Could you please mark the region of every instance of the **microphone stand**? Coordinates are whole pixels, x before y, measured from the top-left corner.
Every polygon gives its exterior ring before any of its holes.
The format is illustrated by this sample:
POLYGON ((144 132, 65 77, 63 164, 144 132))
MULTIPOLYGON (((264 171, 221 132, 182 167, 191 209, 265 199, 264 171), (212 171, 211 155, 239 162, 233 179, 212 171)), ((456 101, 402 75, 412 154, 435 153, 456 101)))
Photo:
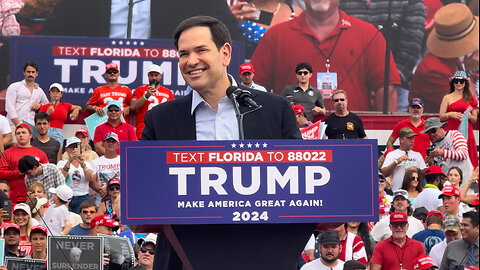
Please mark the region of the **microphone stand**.
POLYGON ((144 1, 145 0, 140 0, 136 1, 132 0, 129 0, 128 3, 128 9, 127 26, 127 36, 125 36, 129 39, 131 38, 132 24, 132 23, 133 17, 132 19, 133 13, 133 9, 134 5, 140 2, 144 1))
POLYGON ((246 111, 246 112, 242 114, 240 111, 239 104, 237 100, 237 95, 234 93, 232 93, 230 97, 233 103, 239 130, 239 140, 243 140, 245 139, 244 136, 243 119, 246 114, 253 112, 263 107, 260 105, 252 110, 246 111))

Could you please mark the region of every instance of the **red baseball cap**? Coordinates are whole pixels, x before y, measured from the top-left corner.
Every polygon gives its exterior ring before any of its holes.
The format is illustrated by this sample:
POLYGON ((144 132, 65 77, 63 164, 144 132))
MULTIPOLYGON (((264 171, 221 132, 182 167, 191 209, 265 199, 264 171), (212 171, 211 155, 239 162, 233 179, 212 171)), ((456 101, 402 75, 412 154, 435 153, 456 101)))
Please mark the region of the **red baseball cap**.
POLYGON ((447 176, 438 165, 432 165, 428 167, 425 173, 425 176, 432 174, 443 174, 443 176, 447 177, 447 176))
POLYGON ((444 196, 456 196, 460 197, 460 190, 454 186, 452 185, 446 185, 442 190, 442 194, 441 194, 437 197, 440 199, 444 196))
POLYGON ((120 185, 120 179, 115 178, 113 179, 112 179, 109 181, 107 186, 113 185, 118 184, 116 185, 120 185))
POLYGON ((93 228, 99 225, 103 225, 105 226, 114 228, 119 227, 119 223, 116 221, 110 218, 109 215, 97 215, 99 216, 95 216, 90 222, 90 228, 93 228))
POLYGON ((75 131, 75 135, 79 133, 83 134, 84 136, 88 137, 88 131, 86 129, 82 128, 79 129, 75 131))
POLYGON ((8 229, 12 228, 16 229, 20 234, 20 226, 15 223, 11 222, 4 222, 2 225, 3 230, 4 232, 8 229))
POLYGON ((15 131, 20 128, 24 128, 28 129, 30 133, 32 133, 32 129, 31 128, 28 124, 24 123, 21 123, 16 126, 15 131))
POLYGON ((404 212, 397 211, 392 213, 391 212, 390 219, 390 223, 399 222, 408 222, 408 217, 406 213, 404 212))
POLYGON ((433 263, 433 259, 430 257, 426 255, 422 255, 414 260, 414 268, 415 270, 420 269, 428 269, 431 267, 438 267, 433 263))
POLYGON ((440 217, 443 221, 444 218, 443 213, 438 210, 432 210, 428 212, 427 217, 427 218, 431 216, 436 216, 440 217))
POLYGON ((119 71, 119 69, 118 65, 112 62, 112 63, 107 64, 105 67, 105 71, 109 71, 107 70, 112 69, 119 71))
POLYGON ((30 231, 30 235, 34 232, 41 232, 45 234, 46 235, 48 235, 47 228, 45 226, 38 224, 40 225, 33 226, 30 231))
POLYGON ((292 108, 295 114, 297 114, 304 113, 305 111, 304 107, 301 105, 295 104, 291 106, 293 107, 292 108))
POLYGON ((252 64, 248 63, 244 63, 239 66, 239 74, 242 74, 246 72, 254 73, 254 69, 252 64))

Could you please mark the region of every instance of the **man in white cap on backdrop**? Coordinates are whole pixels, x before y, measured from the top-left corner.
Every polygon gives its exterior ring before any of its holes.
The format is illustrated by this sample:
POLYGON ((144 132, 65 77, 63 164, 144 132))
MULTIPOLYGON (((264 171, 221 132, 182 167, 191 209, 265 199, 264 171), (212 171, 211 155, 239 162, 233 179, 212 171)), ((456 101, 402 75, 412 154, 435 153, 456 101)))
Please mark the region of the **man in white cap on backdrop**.
POLYGON ((141 137, 144 126, 144 121, 145 113, 157 105, 173 99, 175 98, 173 92, 160 84, 160 80, 161 80, 163 76, 163 72, 160 66, 152 63, 147 69, 148 84, 138 87, 135 91, 135 99, 132 103, 131 108, 133 110, 137 110, 136 117, 136 134, 138 139, 142 138, 141 137))

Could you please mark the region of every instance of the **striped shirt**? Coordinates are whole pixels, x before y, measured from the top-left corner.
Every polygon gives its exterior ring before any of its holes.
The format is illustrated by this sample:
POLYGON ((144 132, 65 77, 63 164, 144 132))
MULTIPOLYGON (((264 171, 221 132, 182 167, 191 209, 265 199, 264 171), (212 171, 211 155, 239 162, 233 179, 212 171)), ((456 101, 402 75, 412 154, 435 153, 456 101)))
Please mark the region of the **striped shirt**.
POLYGON ((441 157, 435 157, 435 164, 441 167, 443 171, 447 174, 449 168, 453 166, 457 166, 462 170, 463 174, 469 176, 473 170, 473 166, 469 157, 467 142, 465 138, 461 133, 456 130, 451 130, 446 132, 445 136, 442 140, 434 142, 433 145, 435 148, 439 148, 444 150, 444 155, 441 157))
POLYGON ((356 260, 365 264, 366 265, 368 264, 367 259, 366 251, 365 250, 364 243, 361 237, 349 232, 347 232, 345 236, 341 241, 342 248, 338 259, 345 262, 351 260, 356 260))

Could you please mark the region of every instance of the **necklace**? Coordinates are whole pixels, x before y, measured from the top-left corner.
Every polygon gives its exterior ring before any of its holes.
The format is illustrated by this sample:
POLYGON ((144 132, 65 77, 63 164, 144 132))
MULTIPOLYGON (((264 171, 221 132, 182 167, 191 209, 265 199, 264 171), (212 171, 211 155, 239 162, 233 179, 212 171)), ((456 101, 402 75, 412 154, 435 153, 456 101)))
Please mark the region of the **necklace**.
MULTIPOLYGON (((272 13, 275 14, 278 12, 281 5, 281 3, 279 2, 274 12, 272 13)), ((253 2, 251 2, 251 4, 253 8, 257 8, 253 2)))

